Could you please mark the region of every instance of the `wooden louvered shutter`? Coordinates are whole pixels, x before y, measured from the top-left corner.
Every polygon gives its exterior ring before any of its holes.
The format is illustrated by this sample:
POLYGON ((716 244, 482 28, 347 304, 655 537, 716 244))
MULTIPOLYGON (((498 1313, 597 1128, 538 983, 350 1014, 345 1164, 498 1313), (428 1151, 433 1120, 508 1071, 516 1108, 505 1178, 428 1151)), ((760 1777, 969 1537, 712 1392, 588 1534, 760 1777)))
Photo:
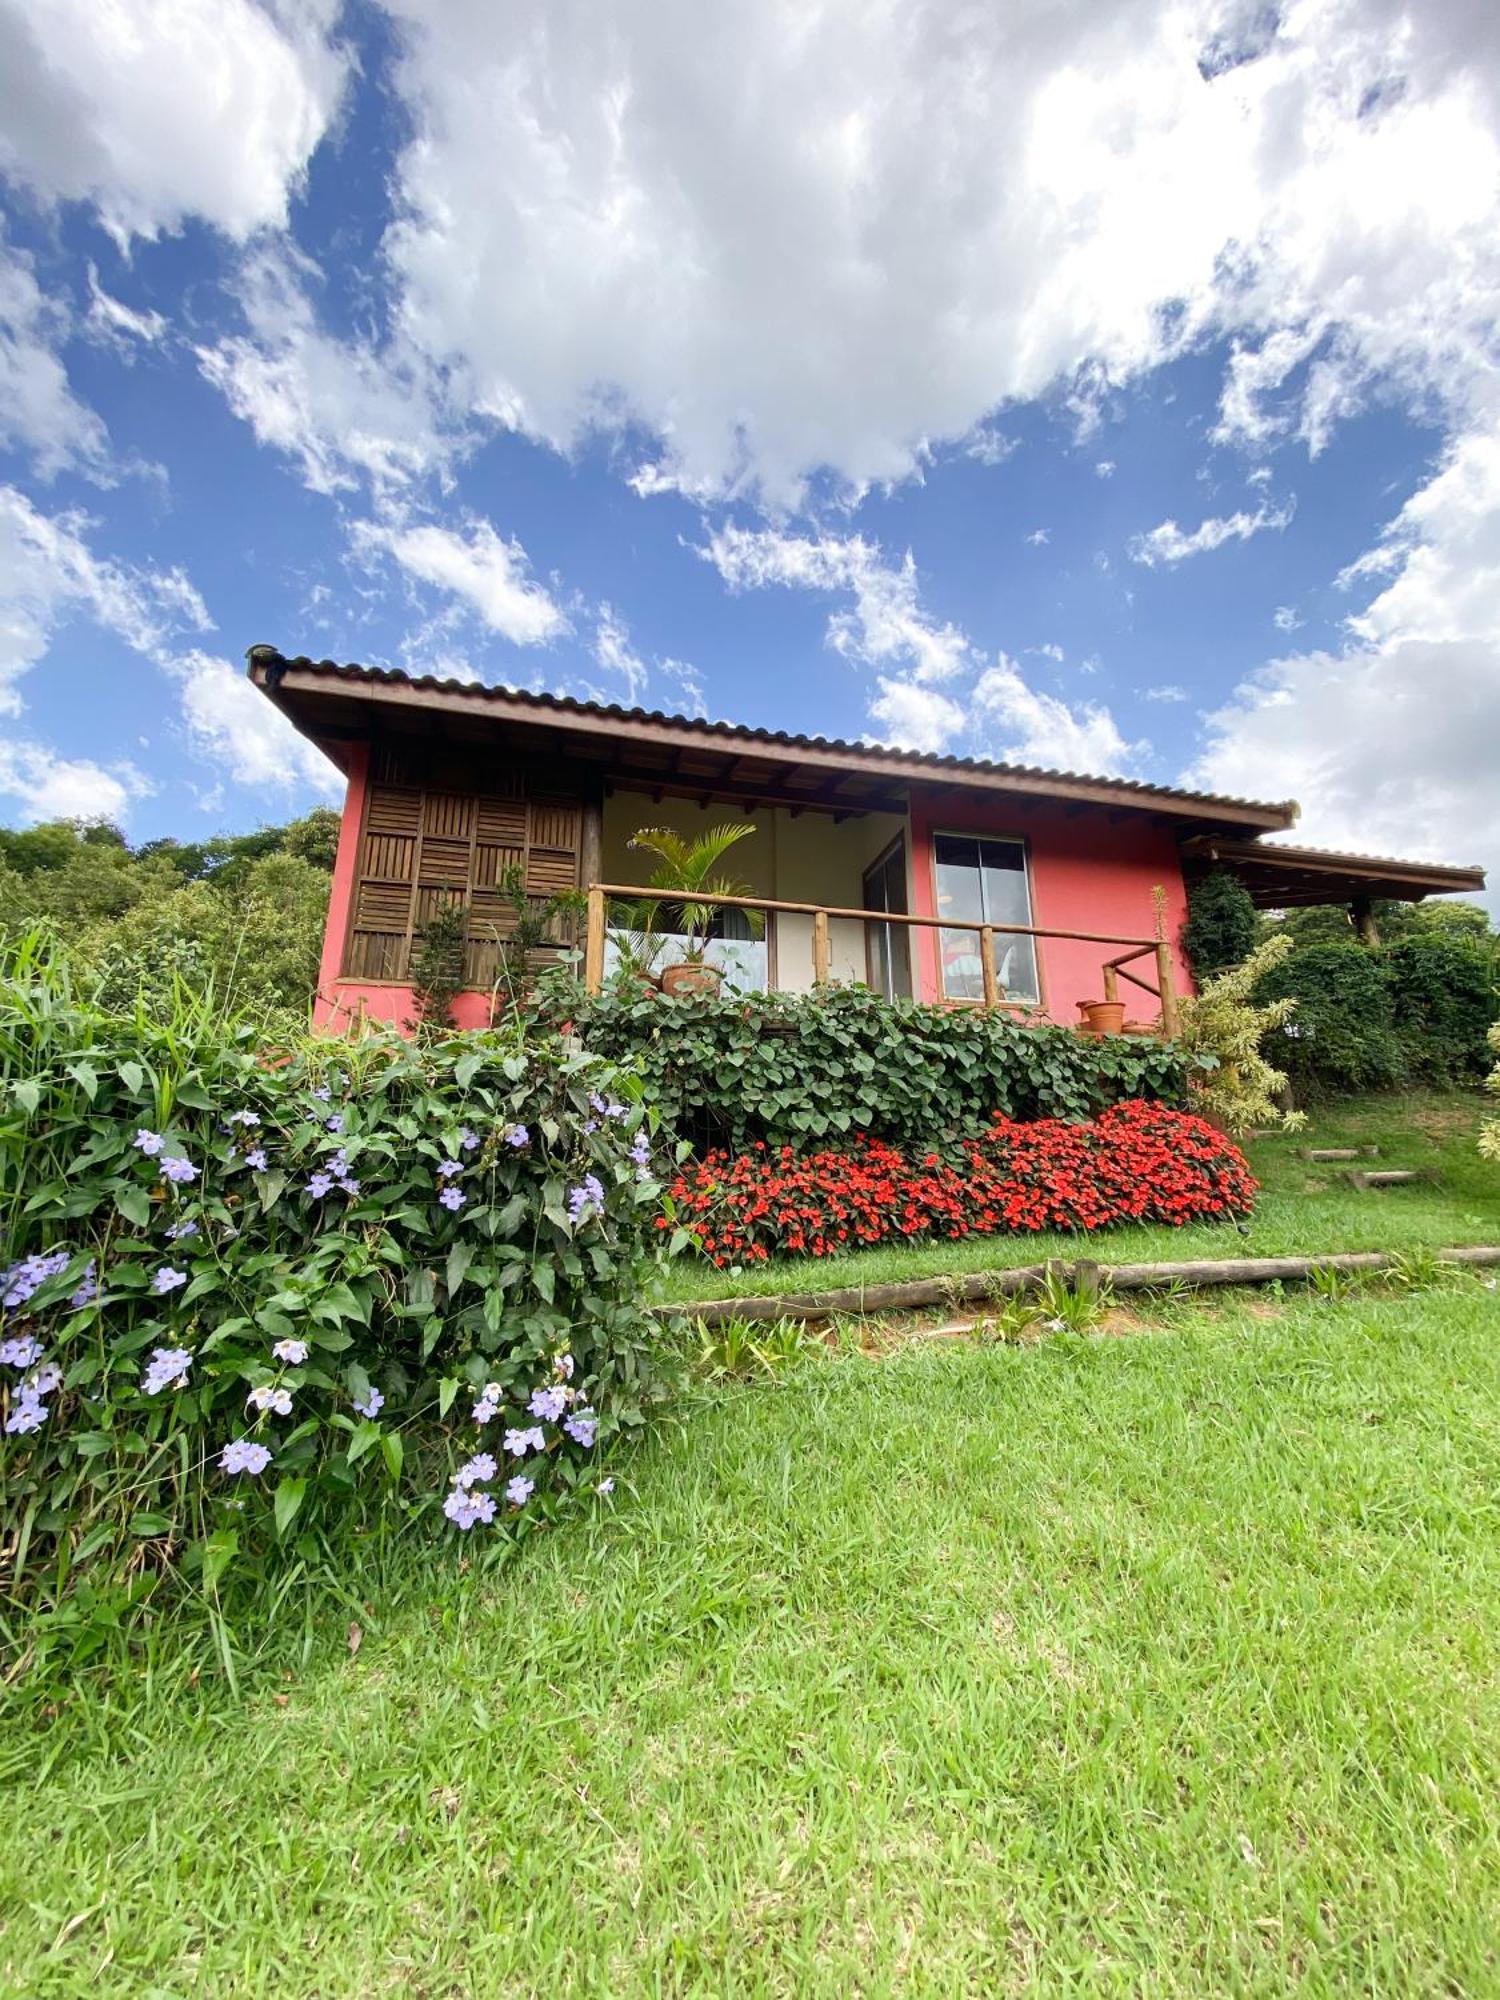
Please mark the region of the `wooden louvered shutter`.
POLYGON ((460 789, 465 773, 423 766, 417 752, 382 751, 368 798, 356 893, 344 967, 345 978, 397 983, 408 978, 414 940, 441 905, 459 899, 470 906, 470 935, 465 964, 465 983, 481 988, 493 982, 497 958, 496 940, 514 928, 514 912, 501 887, 508 870, 519 866, 527 893, 542 899, 581 883, 582 801, 553 795, 528 799, 520 771, 475 771, 467 782, 481 781, 483 790, 460 789), (426 788, 410 781, 428 777, 426 788))

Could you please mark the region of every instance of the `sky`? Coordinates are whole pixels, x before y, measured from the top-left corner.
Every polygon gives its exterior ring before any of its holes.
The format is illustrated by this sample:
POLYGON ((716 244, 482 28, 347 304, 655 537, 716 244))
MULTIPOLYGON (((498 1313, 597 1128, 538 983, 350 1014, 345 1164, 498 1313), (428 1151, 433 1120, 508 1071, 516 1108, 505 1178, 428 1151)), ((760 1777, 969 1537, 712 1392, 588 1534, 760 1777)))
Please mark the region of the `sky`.
POLYGON ((770 726, 1301 802, 1300 841, 1500 868, 1500 10, 1489 0, 1019 0, 1002 8, 939 0, 358 0, 0 0, 0 820, 107 816, 137 839, 254 827, 339 797, 334 772, 242 678, 249 644, 770 726))

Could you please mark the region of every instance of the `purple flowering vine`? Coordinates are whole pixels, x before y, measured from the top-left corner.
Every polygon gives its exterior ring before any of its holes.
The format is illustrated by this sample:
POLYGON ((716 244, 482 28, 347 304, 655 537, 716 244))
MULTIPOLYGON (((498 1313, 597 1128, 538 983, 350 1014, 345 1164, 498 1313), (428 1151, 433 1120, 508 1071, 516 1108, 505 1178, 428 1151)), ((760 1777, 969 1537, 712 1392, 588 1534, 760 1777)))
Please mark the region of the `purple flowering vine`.
POLYGON ((244 1474, 259 1475, 271 1463, 272 1453, 264 1444, 247 1439, 236 1439, 226 1445, 219 1459, 220 1468, 227 1474, 234 1475, 244 1474))
POLYGON ((158 1268, 152 1281, 152 1291, 158 1295, 166 1295, 186 1284, 188 1275, 185 1271, 178 1270, 165 1264, 158 1268))

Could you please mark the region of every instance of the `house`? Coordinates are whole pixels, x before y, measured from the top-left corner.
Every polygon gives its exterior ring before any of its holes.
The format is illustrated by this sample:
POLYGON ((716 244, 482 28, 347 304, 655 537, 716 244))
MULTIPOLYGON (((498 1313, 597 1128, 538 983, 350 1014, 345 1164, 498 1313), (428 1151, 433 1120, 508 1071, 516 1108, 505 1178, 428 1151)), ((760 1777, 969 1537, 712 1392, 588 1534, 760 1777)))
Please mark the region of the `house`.
POLYGON ((459 898, 470 910, 461 1024, 485 1022, 508 912, 501 883, 515 866, 534 896, 577 887, 590 893, 586 970, 596 988, 613 956, 609 914, 650 872, 628 842, 639 827, 670 825, 686 834, 741 817, 756 830, 733 849, 730 864, 766 915, 758 938, 741 907, 720 909, 711 954, 733 986, 807 992, 821 979, 864 982, 890 996, 999 1007, 1075 1023, 1080 1003, 1120 994, 1132 1013, 1170 1027, 1188 976, 1176 944, 1193 875, 1217 866, 1237 874, 1260 907, 1345 901, 1368 935, 1372 902, 1483 888, 1484 872, 1270 844, 1296 822, 1297 806, 759 729, 311 659, 256 645, 248 653, 250 681, 344 772, 348 782, 316 1004, 320 1024, 409 1018, 413 940, 440 904, 459 898))

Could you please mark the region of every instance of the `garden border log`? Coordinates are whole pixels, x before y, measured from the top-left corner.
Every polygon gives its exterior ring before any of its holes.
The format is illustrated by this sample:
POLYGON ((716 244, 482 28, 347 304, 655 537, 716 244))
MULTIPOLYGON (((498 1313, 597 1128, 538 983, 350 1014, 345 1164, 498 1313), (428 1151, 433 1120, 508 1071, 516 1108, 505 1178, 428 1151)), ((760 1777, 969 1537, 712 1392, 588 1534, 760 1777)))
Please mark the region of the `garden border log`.
MULTIPOLYGON (((1392 1267, 1393 1257, 1380 1251, 1297 1256, 1106 1265, 1091 1259, 1053 1259, 1043 1263, 965 1274, 807 1292, 675 1302, 649 1308, 659 1318, 691 1318, 714 1324, 729 1320, 810 1319, 986 1301, 1009 1296, 1044 1282, 1050 1271, 1069 1281, 1082 1272, 1117 1291, 1145 1289, 1177 1283, 1198 1287, 1307 1280, 1314 1271, 1373 1272, 1392 1267)), ((1476 1268, 1500 1266, 1500 1245, 1450 1248, 1435 1253, 1441 1262, 1476 1268)))

